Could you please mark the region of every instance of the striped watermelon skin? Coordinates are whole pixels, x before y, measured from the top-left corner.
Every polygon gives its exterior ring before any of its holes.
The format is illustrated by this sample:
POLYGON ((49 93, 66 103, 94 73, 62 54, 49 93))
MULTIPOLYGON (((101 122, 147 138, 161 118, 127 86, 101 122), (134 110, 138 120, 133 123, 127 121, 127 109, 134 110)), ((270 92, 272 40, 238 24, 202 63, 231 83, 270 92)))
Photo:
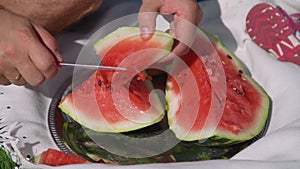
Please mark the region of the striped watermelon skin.
MULTIPOLYGON (((87 132, 96 136, 100 138, 112 137, 117 140, 122 139, 118 134, 110 133, 101 133, 87 130, 83 128, 78 123, 74 122, 65 122, 64 125, 65 139, 67 144, 74 152, 78 154, 83 158, 88 160, 94 163, 102 163, 124 165, 126 165, 156 163, 184 162, 191 161, 198 161, 218 159, 229 159, 236 154, 248 146, 252 143, 252 141, 248 141, 240 143, 233 145, 221 147, 215 147, 205 146, 196 142, 186 142, 178 140, 178 144, 168 151, 159 155, 140 158, 130 158, 118 155, 105 150, 105 148, 101 147, 90 138, 87 136, 87 132)), ((150 137, 158 133, 162 130, 167 129, 162 127, 165 122, 161 122, 156 124, 150 128, 146 128, 123 134, 132 137, 150 137)), ((132 149, 137 149, 140 151, 148 152, 146 151, 150 151, 142 145, 138 147, 132 147, 132 149)), ((167 139, 165 143, 158 143, 163 150, 164 144, 168 144, 167 139)), ((171 134, 168 139, 174 139, 175 135, 171 134)), ((123 147, 125 152, 127 147, 123 147)))

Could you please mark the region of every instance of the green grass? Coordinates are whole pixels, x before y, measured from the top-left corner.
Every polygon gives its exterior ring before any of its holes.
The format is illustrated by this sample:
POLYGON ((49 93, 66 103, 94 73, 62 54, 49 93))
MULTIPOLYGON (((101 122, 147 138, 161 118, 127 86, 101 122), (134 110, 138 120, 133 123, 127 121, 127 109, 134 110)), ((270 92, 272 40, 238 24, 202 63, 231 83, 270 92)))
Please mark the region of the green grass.
POLYGON ((4 151, 0 146, 0 168, 3 169, 13 169, 17 166, 15 162, 11 159, 10 155, 5 152, 7 151, 4 151))

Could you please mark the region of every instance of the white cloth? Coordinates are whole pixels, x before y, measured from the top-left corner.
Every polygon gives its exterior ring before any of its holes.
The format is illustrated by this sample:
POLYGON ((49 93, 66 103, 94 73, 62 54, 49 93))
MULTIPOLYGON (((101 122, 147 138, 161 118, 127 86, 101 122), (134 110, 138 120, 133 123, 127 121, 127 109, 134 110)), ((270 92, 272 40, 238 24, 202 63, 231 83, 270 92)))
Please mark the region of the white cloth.
MULTIPOLYGON (((220 37, 223 42, 242 60, 251 73, 253 78, 263 87, 272 99, 272 116, 267 135, 236 155, 230 160, 215 160, 183 163, 161 164, 154 164, 127 166, 117 166, 98 164, 72 165, 56 168, 120 168, 124 169, 131 168, 155 168, 159 169, 172 168, 188 168, 192 169, 199 168, 213 169, 218 168, 222 169, 259 168, 268 169, 295 168, 300 169, 300 106, 299 102, 300 92, 299 88, 300 80, 300 67, 291 63, 278 62, 272 55, 266 52, 253 43, 245 32, 245 18, 249 10, 257 3, 263 2, 259 0, 210 0, 199 3, 204 12, 204 18, 201 24, 206 29, 220 37)), ((36 155, 49 148, 57 148, 51 136, 48 128, 47 115, 51 99, 59 87, 63 84, 65 79, 72 74, 72 69, 68 68, 62 68, 56 78, 47 81, 41 86, 37 88, 28 87, 6 86, 0 86, 0 117, 7 127, 5 129, 14 137, 18 138, 20 150, 24 155, 36 155)), ((85 19, 67 31, 57 36, 60 46, 60 50, 66 61, 74 62, 82 46, 77 43, 87 38, 97 29, 112 20, 131 13, 136 13, 141 1, 123 1, 111 0, 105 2, 98 11, 85 19)), ((300 5, 300 0, 277 0, 275 1, 267 1, 276 3, 280 5, 290 13, 298 12, 300 5)), ((47 166, 31 165, 32 168, 45 168, 47 166)))

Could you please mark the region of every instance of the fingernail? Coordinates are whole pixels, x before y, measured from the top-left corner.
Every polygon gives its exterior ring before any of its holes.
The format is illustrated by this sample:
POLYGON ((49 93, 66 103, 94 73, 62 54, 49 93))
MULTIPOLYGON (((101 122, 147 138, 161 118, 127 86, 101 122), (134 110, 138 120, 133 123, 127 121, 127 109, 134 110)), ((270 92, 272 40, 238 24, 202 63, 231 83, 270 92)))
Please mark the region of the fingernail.
POLYGON ((151 35, 152 32, 153 34, 153 30, 152 30, 148 27, 141 27, 141 37, 144 39, 148 39, 151 35))
POLYGON ((64 60, 59 51, 55 51, 55 55, 58 61, 61 62, 64 60))

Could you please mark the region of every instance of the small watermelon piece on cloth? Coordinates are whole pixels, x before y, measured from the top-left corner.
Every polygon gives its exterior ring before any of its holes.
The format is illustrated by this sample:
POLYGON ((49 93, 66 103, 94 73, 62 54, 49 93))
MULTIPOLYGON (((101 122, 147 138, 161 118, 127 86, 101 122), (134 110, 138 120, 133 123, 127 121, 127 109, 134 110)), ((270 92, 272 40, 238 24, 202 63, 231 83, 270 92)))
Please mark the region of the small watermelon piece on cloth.
POLYGON ((43 152, 39 155, 34 158, 34 162, 38 164, 43 164, 51 166, 59 166, 73 164, 78 164, 91 163, 86 160, 80 157, 76 156, 71 156, 61 151, 50 148, 43 152))
MULTIPOLYGON (((203 145, 216 146, 221 146, 233 144, 249 140, 257 136, 263 132, 268 120, 271 104, 270 98, 264 90, 250 76, 234 54, 222 44, 220 40, 206 32, 212 45, 216 52, 203 52, 199 54, 192 50, 182 57, 182 61, 189 67, 178 69, 178 64, 174 66, 173 76, 169 77, 166 88, 166 98, 168 106, 168 110, 167 114, 170 128, 180 140, 187 141, 191 141, 202 140, 203 145), (212 118, 215 126, 212 126, 207 123, 209 114, 212 118), (222 71, 215 70, 219 67, 223 68, 222 71), (216 64, 219 57, 219 61, 220 65, 216 64), (216 55, 218 58, 214 61, 216 55), (213 87, 212 83, 216 84, 213 87), (216 109, 213 111, 210 109, 216 109)), ((205 39, 201 38, 196 38, 195 44, 199 43, 204 44, 205 39)))
POLYGON ((150 78, 141 78, 140 72, 147 68, 154 63, 168 54, 172 49, 174 40, 170 34, 160 31, 155 31, 152 38, 148 40, 141 39, 140 32, 138 27, 121 27, 106 36, 95 43, 94 47, 101 60, 102 65, 125 67, 128 70, 119 72, 114 70, 98 70, 91 76, 63 99, 58 107, 80 124, 95 131, 102 132, 124 132, 139 129, 161 121, 165 115, 165 110, 158 93, 153 90, 154 88, 150 78))

